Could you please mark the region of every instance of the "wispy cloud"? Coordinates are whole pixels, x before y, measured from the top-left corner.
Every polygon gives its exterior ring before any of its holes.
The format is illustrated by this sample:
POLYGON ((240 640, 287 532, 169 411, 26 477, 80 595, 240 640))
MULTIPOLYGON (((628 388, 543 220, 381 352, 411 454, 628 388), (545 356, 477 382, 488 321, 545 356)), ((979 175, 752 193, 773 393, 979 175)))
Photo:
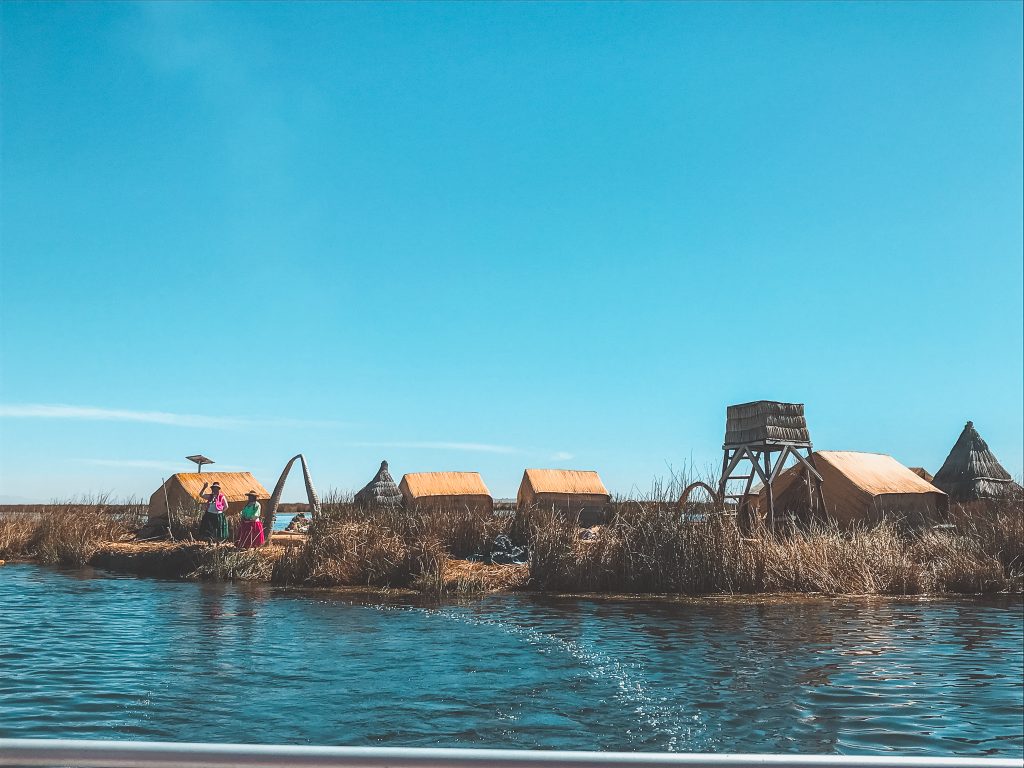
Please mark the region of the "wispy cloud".
MULTIPOLYGON (((121 469, 150 469, 170 472, 195 471, 185 460, 177 462, 143 459, 91 459, 81 458, 74 461, 91 466, 121 469)), ((243 469, 237 466, 216 464, 211 471, 235 471, 243 469)))
POLYGON ((558 461, 566 461, 570 460, 574 458, 574 454, 564 451, 558 451, 551 455, 551 460, 558 461))
POLYGON ((173 470, 177 465, 167 461, 128 459, 76 459, 77 462, 92 466, 122 468, 156 469, 165 470, 173 470))
POLYGON ((229 429, 258 426, 271 427, 332 427, 343 426, 341 422, 329 420, 265 419, 225 417, 155 411, 142 411, 62 404, 0 404, 0 418, 52 419, 143 423, 203 429, 229 429))
POLYGON ((0 418, 27 418, 149 423, 186 427, 219 429, 236 427, 246 425, 247 420, 189 414, 181 414, 158 411, 140 411, 60 404, 0 404, 0 418))
POLYGON ((477 443, 449 442, 438 442, 428 441, 426 442, 364 442, 348 443, 352 447, 362 447, 410 449, 445 450, 484 453, 507 454, 523 453, 522 449, 507 446, 477 443))

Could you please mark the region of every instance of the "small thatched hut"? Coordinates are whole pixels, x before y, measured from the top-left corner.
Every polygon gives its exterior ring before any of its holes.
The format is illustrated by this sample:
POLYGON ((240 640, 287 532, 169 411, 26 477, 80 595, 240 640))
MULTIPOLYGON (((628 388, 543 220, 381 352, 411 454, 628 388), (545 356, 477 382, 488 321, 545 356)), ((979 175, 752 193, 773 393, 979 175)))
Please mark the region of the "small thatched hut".
POLYGON ((1016 483, 991 451, 974 426, 969 420, 945 461, 934 477, 934 484, 949 495, 953 501, 966 502, 989 498, 999 498, 1021 492, 1021 486, 1016 483))
POLYGON ((399 485, 406 508, 410 510, 416 509, 421 511, 444 508, 467 508, 474 511, 493 513, 493 498, 478 472, 430 472, 428 473, 411 473, 404 475, 399 485))
POLYGON ((594 525, 604 521, 610 496, 597 472, 555 469, 526 469, 517 496, 517 505, 520 509, 535 506, 551 509, 570 515, 579 515, 581 525, 594 525))
POLYGON ((375 477, 355 495, 354 500, 357 505, 368 508, 391 507, 401 506, 403 499, 402 493, 389 471, 388 462, 383 460, 375 477))
POLYGON ((251 490, 256 492, 258 500, 265 510, 271 494, 248 472, 212 472, 174 474, 150 496, 147 529, 168 524, 168 504, 172 513, 192 515, 196 514, 200 504, 199 495, 205 482, 210 485, 217 481, 229 503, 229 514, 238 514, 247 502, 247 493, 251 490))
MULTIPOLYGON (((885 515, 898 515, 913 522, 930 521, 943 517, 949 508, 946 494, 888 455, 847 451, 820 451, 812 453, 811 462, 823 478, 822 491, 827 514, 845 526, 858 521, 876 520, 885 515)), ((808 517, 808 495, 806 485, 806 471, 798 465, 783 472, 773 484, 776 511, 794 513, 799 517, 808 517)), ((759 507, 764 510, 767 505, 763 489, 759 507)))
POLYGON ((909 469, 915 474, 930 483, 933 481, 933 475, 926 470, 925 468, 921 467, 910 467, 909 469))

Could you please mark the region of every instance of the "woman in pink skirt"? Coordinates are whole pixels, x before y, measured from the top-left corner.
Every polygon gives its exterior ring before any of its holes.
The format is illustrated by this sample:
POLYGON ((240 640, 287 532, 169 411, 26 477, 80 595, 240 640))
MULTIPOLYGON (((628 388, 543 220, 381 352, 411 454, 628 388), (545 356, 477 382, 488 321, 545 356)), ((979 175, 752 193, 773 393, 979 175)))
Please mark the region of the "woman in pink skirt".
POLYGON ((257 500, 257 493, 251 490, 247 494, 247 503, 241 512, 240 519, 240 524, 235 543, 238 548, 252 548, 262 546, 265 541, 264 529, 261 519, 261 506, 257 500))

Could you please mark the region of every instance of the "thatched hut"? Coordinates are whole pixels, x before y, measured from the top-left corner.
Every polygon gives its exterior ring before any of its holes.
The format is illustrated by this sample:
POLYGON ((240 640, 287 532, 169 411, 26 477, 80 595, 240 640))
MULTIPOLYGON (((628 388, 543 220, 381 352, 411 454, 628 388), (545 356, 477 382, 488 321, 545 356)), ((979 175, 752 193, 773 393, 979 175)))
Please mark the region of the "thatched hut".
POLYGON ((403 499, 402 493, 389 471, 388 462, 383 460, 377 473, 370 482, 355 494, 354 500, 357 505, 368 508, 393 507, 401 506, 403 499))
POLYGON ((925 468, 921 467, 909 467, 910 470, 915 474, 930 483, 934 482, 933 481, 933 475, 926 470, 925 468))
POLYGON ((251 490, 256 492, 258 500, 265 510, 271 496, 250 472, 213 472, 197 473, 178 473, 169 477, 161 487, 154 491, 150 498, 147 528, 166 526, 168 522, 168 505, 173 515, 184 514, 194 516, 197 512, 201 503, 199 495, 205 482, 211 486, 214 482, 219 483, 221 491, 226 497, 229 503, 229 514, 240 512, 247 500, 247 493, 251 490))
MULTIPOLYGON (((817 451, 812 454, 811 461, 821 476, 825 510, 830 517, 845 525, 860 521, 878 520, 884 515, 899 516, 912 522, 930 521, 941 518, 948 511, 948 500, 946 494, 888 455, 847 451, 817 451)), ((794 513, 801 518, 809 517, 806 471, 798 465, 783 472, 773 484, 776 511, 794 513)), ((763 490, 759 505, 761 509, 767 508, 763 490)))
POLYGON ((517 505, 520 509, 536 506, 557 511, 567 515, 579 515, 580 523, 588 526, 604 522, 610 498, 609 494, 597 472, 555 469, 526 469, 517 496, 517 505))
POLYGON ((489 513, 493 513, 493 498, 478 472, 430 472, 404 474, 399 486, 406 508, 410 510, 426 510, 446 508, 462 508, 489 513))
POLYGON ((953 501, 966 502, 989 498, 1000 498, 1021 492, 1021 486, 1014 481, 983 440, 971 421, 968 421, 945 461, 934 477, 934 484, 949 495, 953 501))

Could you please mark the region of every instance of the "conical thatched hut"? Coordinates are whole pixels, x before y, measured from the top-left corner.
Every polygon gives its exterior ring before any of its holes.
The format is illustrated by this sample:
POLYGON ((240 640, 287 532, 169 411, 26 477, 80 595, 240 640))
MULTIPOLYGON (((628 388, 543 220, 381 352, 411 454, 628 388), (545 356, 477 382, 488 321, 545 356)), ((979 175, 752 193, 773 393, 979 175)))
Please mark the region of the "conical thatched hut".
POLYGON ((388 462, 383 460, 375 477, 355 495, 354 500, 357 505, 370 508, 377 507, 394 507, 401 506, 403 499, 401 491, 388 470, 388 462))
POLYGON ((974 501, 987 498, 999 498, 1021 492, 1021 488, 1003 467, 975 428, 972 421, 968 421, 945 461, 934 477, 933 483, 955 501, 974 501))

